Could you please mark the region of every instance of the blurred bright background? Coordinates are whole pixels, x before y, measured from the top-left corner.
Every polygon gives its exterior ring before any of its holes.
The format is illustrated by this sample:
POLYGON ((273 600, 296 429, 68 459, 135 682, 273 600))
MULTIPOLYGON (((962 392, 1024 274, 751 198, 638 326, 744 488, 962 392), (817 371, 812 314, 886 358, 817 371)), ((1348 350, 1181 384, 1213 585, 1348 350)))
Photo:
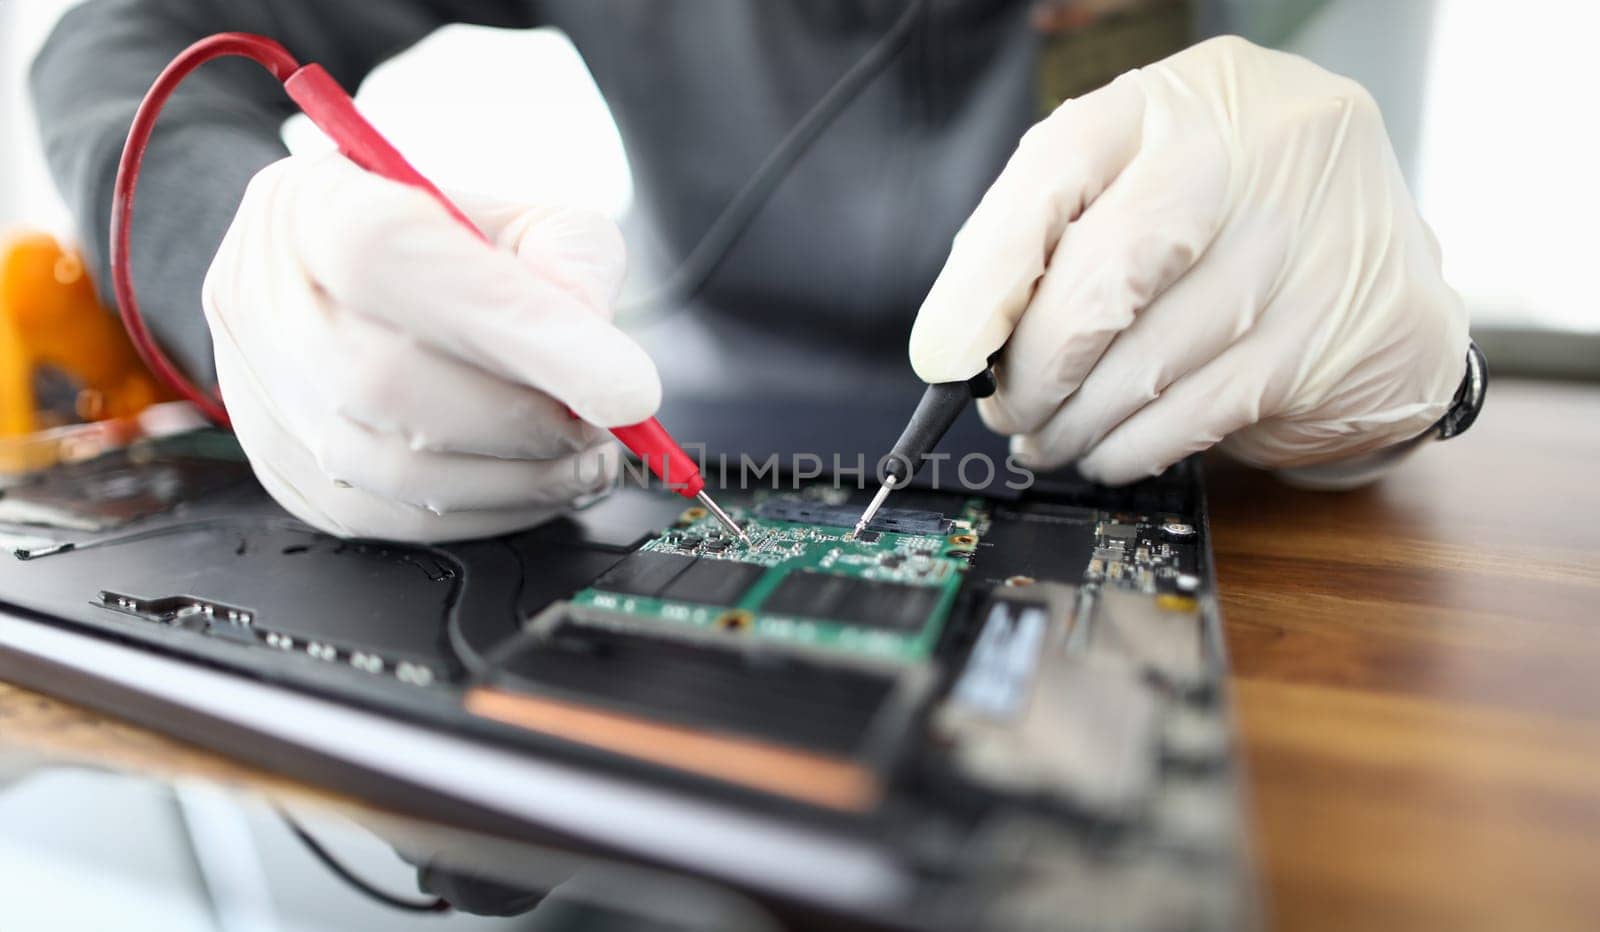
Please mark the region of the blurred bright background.
POLYGON ((1476 321, 1600 332, 1600 299, 1590 272, 1599 238, 1594 229, 1600 210, 1600 114, 1594 65, 1600 39, 1600 4, 1565 0, 1527 0, 1511 5, 1469 0, 1442 0, 1436 12, 1433 47, 1426 75, 1417 192, 1421 208, 1442 241, 1447 279, 1468 299, 1476 321))
MULTIPOLYGON (((1600 130, 1591 62, 1600 33, 1600 4, 1530 0, 1511 6, 1472 0, 1409 0, 1399 26, 1427 34, 1406 40, 1414 51, 1393 40, 1394 0, 1331 0, 1287 42, 1288 46, 1368 84, 1383 106, 1421 206, 1443 245, 1448 278, 1467 298, 1477 326, 1600 332, 1600 304, 1588 276, 1600 200, 1600 130), (1384 6, 1383 30, 1374 30, 1374 9, 1384 6)), ((452 26, 377 71, 360 90, 363 106, 424 171, 449 186, 591 206, 618 217, 626 211, 632 194, 625 154, 605 106, 571 44, 551 30, 517 33, 452 26), (427 80, 428 67, 443 65, 460 80, 447 85, 427 80), (518 100, 515 114, 503 113, 507 98, 518 100), (474 98, 470 89, 488 87, 497 92, 474 98), (526 94, 508 95, 503 88, 528 88, 526 94)), ((0 0, 0 223, 0 229, 23 224, 70 235, 70 225, 38 153, 24 85, 27 62, 69 0, 0 0)), ((309 124, 290 122, 285 136, 297 151, 322 144, 309 124)))

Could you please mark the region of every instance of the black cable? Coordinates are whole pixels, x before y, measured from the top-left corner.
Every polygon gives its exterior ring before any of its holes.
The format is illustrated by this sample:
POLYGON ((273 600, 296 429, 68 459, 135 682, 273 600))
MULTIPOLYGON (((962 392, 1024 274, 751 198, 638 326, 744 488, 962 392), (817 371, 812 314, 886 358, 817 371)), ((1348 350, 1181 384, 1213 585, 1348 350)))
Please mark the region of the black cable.
POLYGON ((648 311, 663 307, 679 307, 697 294, 797 162, 865 88, 873 82, 908 42, 928 0, 910 0, 898 19, 819 99, 779 142, 715 218, 692 249, 660 285, 637 300, 626 303, 618 311, 622 323, 638 323, 648 319, 648 311))
POLYGON ((452 910, 451 903, 441 898, 425 901, 408 900, 391 894, 379 889, 357 876, 335 858, 289 814, 279 808, 278 815, 299 841, 330 871, 359 892, 386 906, 413 913, 442 913, 452 910))

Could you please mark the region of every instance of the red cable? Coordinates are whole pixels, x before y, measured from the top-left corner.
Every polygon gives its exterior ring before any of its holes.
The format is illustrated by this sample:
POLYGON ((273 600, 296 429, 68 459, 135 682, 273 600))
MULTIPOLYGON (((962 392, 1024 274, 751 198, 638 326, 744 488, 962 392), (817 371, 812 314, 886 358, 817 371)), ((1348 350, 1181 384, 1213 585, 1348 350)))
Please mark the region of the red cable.
POLYGON ((230 56, 246 57, 262 65, 281 82, 293 75, 301 66, 281 44, 264 37, 241 33, 224 33, 205 38, 186 49, 161 72, 137 110, 120 161, 113 194, 110 255, 114 291, 124 325, 139 356, 161 382, 195 405, 206 417, 224 428, 231 425, 222 403, 189 380, 157 345, 139 309, 133 286, 130 253, 132 215, 141 166, 160 112, 180 83, 199 66, 218 58, 230 56))
MULTIPOLYGON (((359 166, 382 177, 426 191, 456 220, 486 242, 484 235, 460 209, 419 172, 359 113, 350 97, 326 71, 315 63, 302 67, 281 44, 265 37, 242 33, 224 33, 205 38, 187 48, 162 71, 136 112, 119 165, 113 196, 110 257, 115 294, 126 329, 139 356, 161 382, 192 403, 208 418, 223 428, 232 426, 221 401, 190 382, 158 347, 147 327, 134 294, 130 256, 131 221, 138 179, 146 149, 163 106, 182 81, 198 67, 219 57, 238 56, 253 60, 270 71, 305 114, 337 144, 342 154, 359 166)), ((696 464, 654 417, 637 424, 613 428, 611 432, 674 492, 694 499, 706 483, 696 464)))

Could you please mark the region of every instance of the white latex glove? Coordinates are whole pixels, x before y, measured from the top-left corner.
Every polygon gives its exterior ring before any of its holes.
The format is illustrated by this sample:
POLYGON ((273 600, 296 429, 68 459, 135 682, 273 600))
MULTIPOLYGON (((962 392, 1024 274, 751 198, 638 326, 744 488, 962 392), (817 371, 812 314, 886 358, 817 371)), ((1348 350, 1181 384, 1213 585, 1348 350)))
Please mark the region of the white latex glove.
POLYGON ((610 482, 620 459, 603 427, 637 423, 653 414, 661 396, 656 370, 644 350, 610 323, 610 311, 624 271, 621 233, 605 218, 572 211, 465 202, 460 205, 499 248, 485 246, 426 194, 371 175, 338 156, 290 157, 262 170, 252 182, 207 276, 202 299, 214 344, 220 386, 234 429, 260 481, 279 503, 304 521, 336 535, 426 541, 488 536, 535 524, 610 482))
POLYGON ((1467 320, 1461 300, 1441 279, 1438 248, 1407 192, 1375 102, 1358 84, 1297 58, 1230 37, 1210 40, 1066 104, 1031 130, 963 229, 912 330, 910 356, 918 375, 930 383, 968 379, 1009 339, 998 368, 999 392, 979 406, 991 428, 1014 436, 1013 449, 1027 465, 1050 469, 1076 459, 1085 476, 1116 485, 1149 475, 1220 441, 1233 456, 1260 467, 1290 467, 1353 456, 1420 435, 1444 414, 1466 370, 1467 320))

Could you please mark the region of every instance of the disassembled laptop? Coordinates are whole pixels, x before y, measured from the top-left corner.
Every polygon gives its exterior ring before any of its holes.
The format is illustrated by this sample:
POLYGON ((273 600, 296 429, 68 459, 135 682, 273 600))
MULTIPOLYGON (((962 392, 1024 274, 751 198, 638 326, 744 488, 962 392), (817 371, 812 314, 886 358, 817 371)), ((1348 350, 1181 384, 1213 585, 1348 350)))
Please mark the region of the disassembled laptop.
MULTIPOLYGON (((37 475, 0 493, 0 609, 538 757, 550 758, 860 841, 885 851, 917 879, 911 890, 843 917, 870 925, 916 928, 1232 929, 1254 923, 1255 906, 1240 813, 1240 780, 1223 685, 1225 672, 1198 463, 1183 463, 1158 479, 1117 491, 1048 475, 1012 500, 906 488, 855 540, 846 538, 862 507, 858 493, 817 484, 725 496, 751 542, 729 536, 708 514, 664 494, 626 487, 572 517, 503 539, 430 547, 333 540, 287 517, 262 493, 229 435, 205 430, 135 445, 37 475)), ((729 882, 662 849, 653 862, 729 882)), ((511 837, 540 828, 507 823, 496 830, 511 837)))

